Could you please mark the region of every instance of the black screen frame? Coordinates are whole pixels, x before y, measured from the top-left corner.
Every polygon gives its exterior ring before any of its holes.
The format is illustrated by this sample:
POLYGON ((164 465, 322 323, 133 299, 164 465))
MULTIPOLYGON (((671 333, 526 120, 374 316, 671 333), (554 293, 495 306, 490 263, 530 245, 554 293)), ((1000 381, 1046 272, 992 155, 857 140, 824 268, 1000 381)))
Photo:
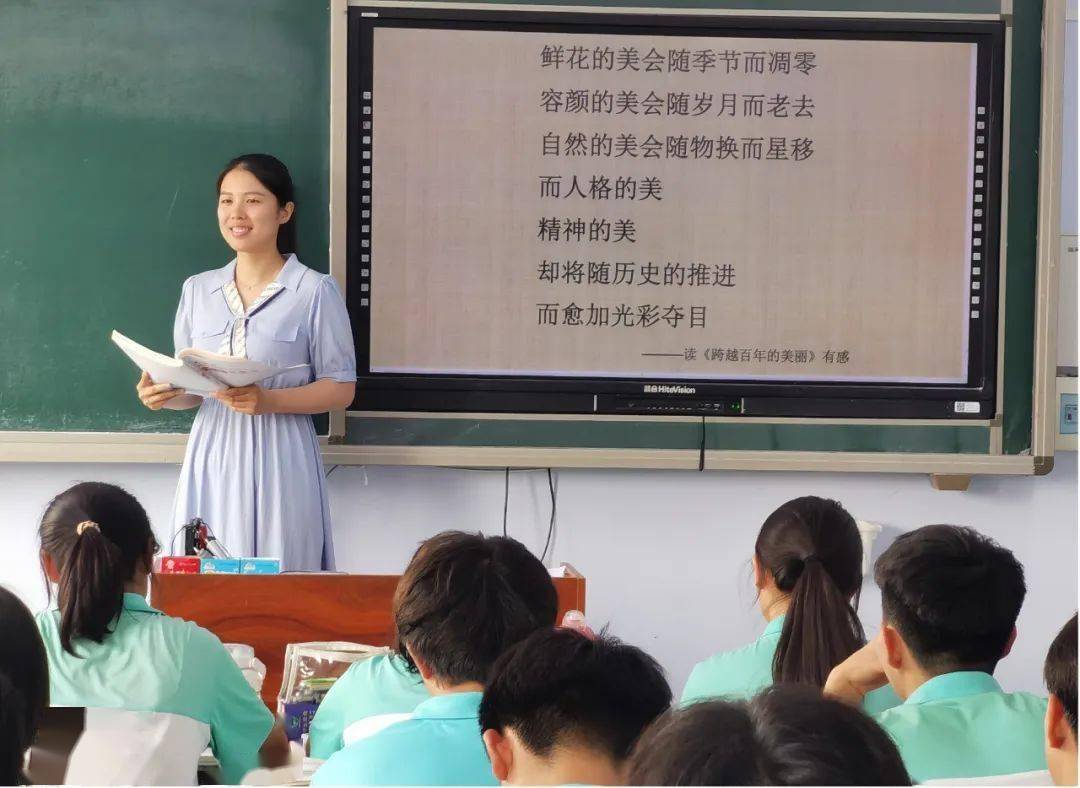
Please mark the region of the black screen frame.
POLYGON ((346 296, 356 345, 358 377, 356 397, 349 410, 386 411, 570 413, 649 413, 871 418, 990 419, 995 415, 998 354, 998 311, 1005 56, 1005 29, 1001 21, 903 19, 868 17, 791 17, 643 14, 350 6, 348 40, 346 296), (377 122, 378 98, 365 105, 362 97, 372 91, 373 32, 380 27, 393 27, 646 35, 958 41, 977 44, 977 106, 986 107, 985 167, 979 292, 978 319, 969 319, 968 378, 966 384, 871 383, 602 377, 409 374, 371 372, 369 360, 370 302, 379 295, 372 289, 370 271, 379 264, 370 229, 376 210, 364 165, 375 166, 362 124, 377 122), (650 386, 688 389, 680 394, 647 393, 650 386))

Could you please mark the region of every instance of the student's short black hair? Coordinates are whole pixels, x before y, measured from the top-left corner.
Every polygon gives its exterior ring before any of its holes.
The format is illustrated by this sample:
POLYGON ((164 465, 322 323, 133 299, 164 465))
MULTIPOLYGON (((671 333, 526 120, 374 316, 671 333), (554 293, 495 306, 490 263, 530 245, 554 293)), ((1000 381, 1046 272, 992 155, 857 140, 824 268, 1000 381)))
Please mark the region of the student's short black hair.
POLYGON ((971 528, 948 525, 930 525, 902 535, 876 560, 875 579, 881 590, 884 620, 896 628, 923 669, 939 672, 967 668, 992 672, 1007 647, 1026 593, 1023 568, 1011 552, 971 528))
POLYGON ((558 612, 557 594, 548 569, 519 542, 512 538, 448 531, 422 542, 402 576, 394 594, 393 611, 400 652, 409 660, 405 645, 428 664, 437 678, 454 683, 486 681, 492 665, 504 650, 539 629, 553 626, 558 612))
POLYGON ((1077 732, 1078 674, 1077 667, 1078 645, 1078 614, 1074 614, 1057 635, 1049 649, 1044 666, 1044 679, 1049 693, 1056 697, 1061 703, 1068 721, 1075 736, 1077 732))
POLYGON ((630 758, 629 785, 911 785, 910 779, 895 744, 879 725, 860 710, 821 695, 819 690, 805 685, 783 684, 768 688, 748 702, 705 701, 665 714, 642 735, 630 758))
POLYGON ((672 694, 660 665, 644 651, 602 634, 592 638, 574 630, 553 628, 539 631, 505 652, 493 669, 480 706, 480 731, 513 729, 523 745, 539 757, 547 757, 555 747, 569 743, 590 748, 619 762, 625 759, 642 730, 671 706, 672 694))
POLYGON ((0 640, 0 785, 28 784, 28 780, 23 772, 23 755, 32 744, 42 717, 49 704, 48 666, 46 652, 33 617, 23 603, 11 592, 0 586, 0 630, 5 634, 0 640))

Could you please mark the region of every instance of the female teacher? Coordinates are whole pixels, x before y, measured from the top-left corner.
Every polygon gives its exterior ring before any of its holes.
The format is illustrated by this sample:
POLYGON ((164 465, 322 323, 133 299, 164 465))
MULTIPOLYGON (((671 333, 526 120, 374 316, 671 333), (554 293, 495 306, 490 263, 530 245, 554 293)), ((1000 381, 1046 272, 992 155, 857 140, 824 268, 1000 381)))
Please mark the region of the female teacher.
POLYGON ((204 398, 154 382, 144 373, 136 388, 141 401, 153 410, 199 408, 189 438, 174 505, 174 528, 200 516, 232 556, 280 557, 283 570, 313 570, 334 568, 332 532, 323 465, 311 415, 345 407, 353 400, 356 376, 353 336, 344 301, 334 279, 303 266, 295 255, 294 187, 287 168, 272 155, 248 154, 230 161, 217 180, 219 230, 237 257, 225 267, 193 276, 184 283, 174 326, 175 350, 192 347, 282 366, 307 365, 269 378, 263 384, 223 390, 204 398))

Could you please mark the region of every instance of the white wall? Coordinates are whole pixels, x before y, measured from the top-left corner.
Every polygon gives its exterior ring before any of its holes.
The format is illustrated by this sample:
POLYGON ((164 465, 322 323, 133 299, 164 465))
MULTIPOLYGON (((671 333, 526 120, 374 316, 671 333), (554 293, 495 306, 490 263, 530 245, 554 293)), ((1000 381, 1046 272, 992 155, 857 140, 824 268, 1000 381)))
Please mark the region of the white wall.
MULTIPOLYGON (((977 478, 966 494, 933 491, 926 476, 718 472, 568 471, 558 472, 558 511, 553 560, 570 562, 587 576, 587 615, 592 625, 610 623, 612 632, 652 652, 664 665, 677 692, 694 662, 716 650, 735 647, 756 636, 762 625, 754 606, 748 563, 755 534, 765 515, 785 500, 808 493, 838 498, 857 517, 885 525, 875 555, 899 532, 937 521, 972 525, 1015 551, 1027 570, 1029 593, 1019 624, 1020 636, 1012 655, 1002 663, 997 674, 1008 688, 1038 690, 1044 653, 1057 629, 1077 607, 1077 454, 1064 452, 1051 476, 1039 478, 977 478)), ((341 466, 329 479, 340 569, 378 574, 400 572, 418 541, 446 527, 497 533, 502 529, 503 477, 502 472, 341 466)), ((62 465, 0 464, 0 487, 7 540, 0 554, 0 580, 33 605, 42 605, 44 593, 36 558, 36 523, 49 497, 77 480, 97 479, 122 484, 142 501, 156 524, 167 524, 178 468, 158 465, 62 465)), ((510 483, 509 532, 540 553, 550 513, 547 480, 544 472, 514 472, 510 483)), ((879 597, 869 582, 860 609, 871 627, 879 615, 879 597)))

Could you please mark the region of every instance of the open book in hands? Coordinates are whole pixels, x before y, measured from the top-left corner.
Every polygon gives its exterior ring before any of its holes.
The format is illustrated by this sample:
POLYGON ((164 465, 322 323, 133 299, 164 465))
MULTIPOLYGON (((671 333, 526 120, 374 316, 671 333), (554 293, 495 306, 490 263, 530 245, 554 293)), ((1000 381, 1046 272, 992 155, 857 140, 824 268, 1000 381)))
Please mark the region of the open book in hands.
POLYGON ((241 387, 251 385, 283 372, 308 366, 303 364, 284 367, 280 367, 244 358, 229 356, 191 348, 180 350, 174 358, 151 350, 114 330, 111 335, 112 340, 139 368, 147 373, 155 384, 167 383, 193 394, 202 395, 232 387, 241 387))

